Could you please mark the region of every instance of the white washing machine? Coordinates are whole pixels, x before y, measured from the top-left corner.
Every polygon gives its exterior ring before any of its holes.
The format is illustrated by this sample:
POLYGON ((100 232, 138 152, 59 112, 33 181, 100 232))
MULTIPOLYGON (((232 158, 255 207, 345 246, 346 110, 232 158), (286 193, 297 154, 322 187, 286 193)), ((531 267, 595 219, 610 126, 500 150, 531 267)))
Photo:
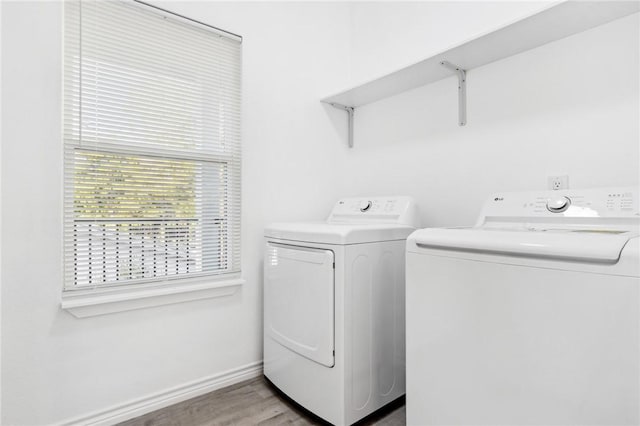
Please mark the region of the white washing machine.
POLYGON ((265 229, 266 243, 264 265, 264 374, 276 386, 299 404, 334 425, 351 424, 405 394, 405 335, 404 331, 405 281, 405 252, 406 238, 418 225, 417 207, 410 197, 342 198, 336 204, 326 222, 273 224, 265 229))
POLYGON ((496 194, 486 202, 477 225, 472 228, 418 230, 409 237, 407 246, 407 424, 412 425, 621 425, 639 424, 640 344, 640 245, 638 235, 640 221, 637 188, 600 189, 496 194))

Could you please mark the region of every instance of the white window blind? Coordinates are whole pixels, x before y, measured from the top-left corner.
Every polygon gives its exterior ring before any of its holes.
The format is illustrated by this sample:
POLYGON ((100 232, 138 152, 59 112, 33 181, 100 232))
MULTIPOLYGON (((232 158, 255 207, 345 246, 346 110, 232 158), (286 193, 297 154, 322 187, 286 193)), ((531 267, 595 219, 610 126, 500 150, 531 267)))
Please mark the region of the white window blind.
POLYGON ((65 197, 64 249, 65 290, 138 284, 201 276, 238 274, 240 270, 240 101, 241 38, 185 21, 129 1, 93 1, 66 1, 65 6, 64 135, 65 197))

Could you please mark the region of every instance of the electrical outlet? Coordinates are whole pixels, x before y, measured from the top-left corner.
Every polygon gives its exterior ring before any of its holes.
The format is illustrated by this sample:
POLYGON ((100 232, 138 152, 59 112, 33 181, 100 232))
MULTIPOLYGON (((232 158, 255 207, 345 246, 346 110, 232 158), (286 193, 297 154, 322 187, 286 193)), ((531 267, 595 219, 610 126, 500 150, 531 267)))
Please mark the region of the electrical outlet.
POLYGON ((557 175, 555 176, 548 176, 548 188, 552 190, 569 189, 569 175, 557 175))

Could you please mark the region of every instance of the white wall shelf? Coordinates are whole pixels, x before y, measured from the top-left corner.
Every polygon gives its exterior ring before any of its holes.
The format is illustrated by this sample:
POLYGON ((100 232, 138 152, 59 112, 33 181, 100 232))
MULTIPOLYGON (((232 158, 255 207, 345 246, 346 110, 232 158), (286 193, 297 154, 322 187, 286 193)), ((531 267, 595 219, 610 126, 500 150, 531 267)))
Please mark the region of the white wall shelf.
POLYGON ((550 6, 531 15, 436 54, 419 62, 371 81, 322 99, 321 101, 347 111, 349 122, 349 146, 353 147, 353 121, 355 108, 389 97, 408 90, 432 83, 453 75, 458 74, 459 124, 463 126, 466 122, 466 98, 465 93, 466 71, 540 46, 598 26, 640 11, 640 1, 604 1, 567 1, 550 6))

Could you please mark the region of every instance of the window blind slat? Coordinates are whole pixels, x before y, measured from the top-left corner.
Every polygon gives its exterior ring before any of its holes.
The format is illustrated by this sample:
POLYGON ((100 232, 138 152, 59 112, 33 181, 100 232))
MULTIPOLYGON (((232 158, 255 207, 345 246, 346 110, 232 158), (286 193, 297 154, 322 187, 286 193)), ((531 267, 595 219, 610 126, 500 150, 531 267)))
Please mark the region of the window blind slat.
POLYGON ((90 0, 65 2, 64 143, 65 147, 64 238, 65 290, 83 289, 117 285, 138 285, 189 277, 237 275, 240 270, 240 93, 241 45, 238 40, 172 19, 165 19, 156 13, 126 2, 90 0))

